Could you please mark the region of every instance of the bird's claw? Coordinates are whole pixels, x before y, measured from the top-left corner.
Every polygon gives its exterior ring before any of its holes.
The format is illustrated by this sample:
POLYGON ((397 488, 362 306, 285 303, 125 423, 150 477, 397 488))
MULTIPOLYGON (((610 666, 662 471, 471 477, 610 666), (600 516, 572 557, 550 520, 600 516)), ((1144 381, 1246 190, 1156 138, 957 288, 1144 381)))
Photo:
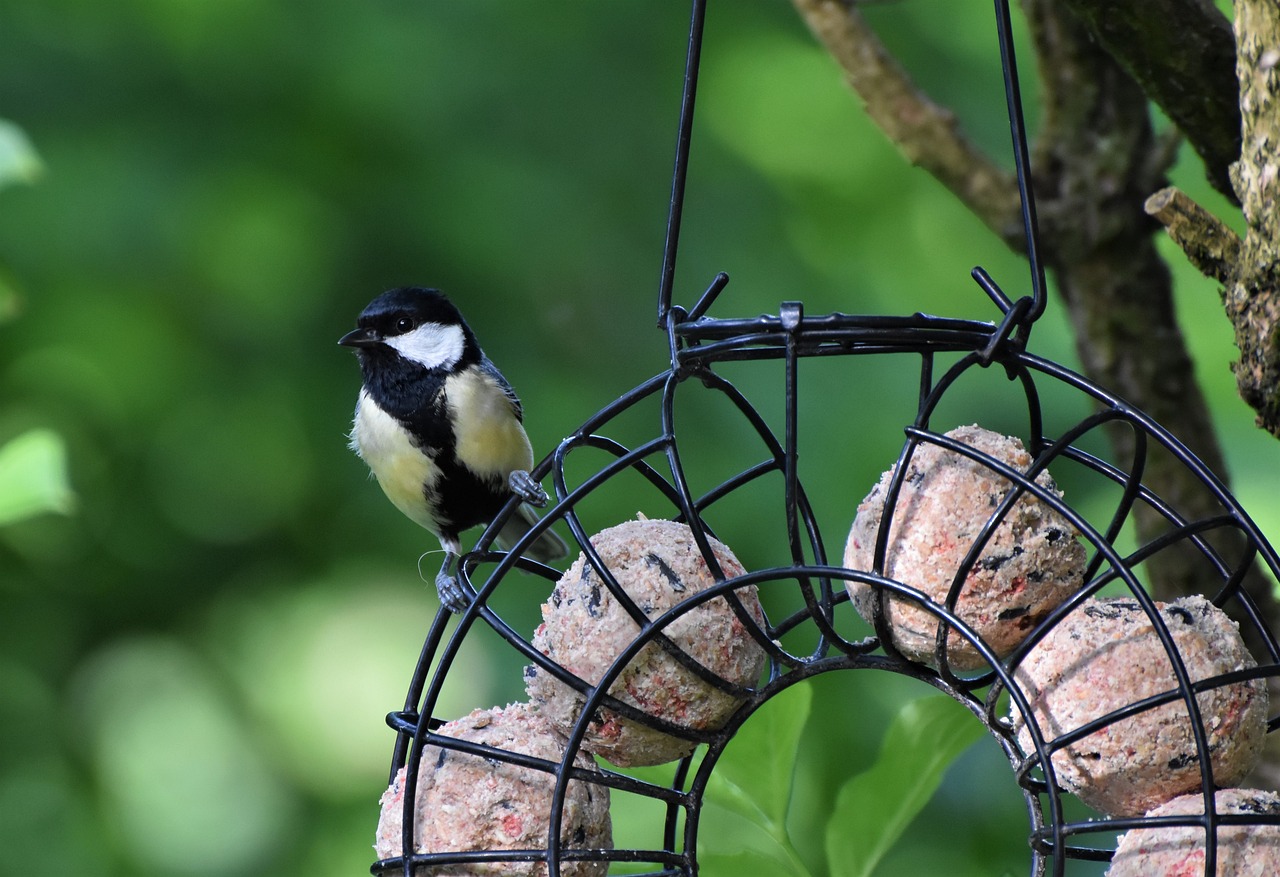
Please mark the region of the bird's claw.
POLYGON ((456 575, 451 572, 450 568, 457 555, 449 554, 436 577, 435 582, 440 602, 443 607, 453 614, 461 614, 472 602, 476 595, 475 590, 465 583, 456 575))
POLYGON ((475 595, 474 590, 465 585, 455 576, 442 572, 436 576, 436 585, 440 601, 443 607, 453 614, 461 614, 471 603, 475 595))
POLYGON ((534 480, 528 472, 523 470, 514 470, 510 475, 508 480, 511 491, 522 500, 538 508, 544 508, 548 503, 549 499, 547 494, 538 482, 534 480))

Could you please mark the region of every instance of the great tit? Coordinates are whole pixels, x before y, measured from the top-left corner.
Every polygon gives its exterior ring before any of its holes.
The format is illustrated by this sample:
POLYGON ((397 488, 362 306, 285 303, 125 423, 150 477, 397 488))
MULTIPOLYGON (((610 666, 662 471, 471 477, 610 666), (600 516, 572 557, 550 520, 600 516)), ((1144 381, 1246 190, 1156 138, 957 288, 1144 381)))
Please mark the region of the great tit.
MULTIPOLYGON (((507 550, 539 520, 530 505, 545 506, 548 496, 528 473, 534 463, 531 445, 522 424, 523 406, 507 381, 484 353, 458 309, 438 289, 396 288, 377 296, 358 317, 358 327, 337 342, 355 349, 363 377, 349 445, 367 464, 388 498, 402 513, 438 537, 446 556, 436 583, 443 606, 456 613, 463 610, 472 596, 450 571, 460 550, 459 533, 492 520, 514 492, 522 501, 517 514, 508 519, 496 541, 507 550)), ((526 548, 527 556, 548 564, 568 555, 565 543, 548 528, 526 548)))

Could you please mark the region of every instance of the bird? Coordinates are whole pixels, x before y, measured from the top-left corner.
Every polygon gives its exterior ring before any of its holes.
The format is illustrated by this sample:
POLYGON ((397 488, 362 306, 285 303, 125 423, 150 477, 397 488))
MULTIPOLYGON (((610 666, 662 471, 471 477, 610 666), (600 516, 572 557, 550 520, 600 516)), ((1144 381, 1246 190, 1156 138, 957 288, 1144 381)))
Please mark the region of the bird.
MULTIPOLYGON (((523 406, 509 383, 483 351, 460 311, 440 290, 421 287, 400 287, 378 294, 359 315, 356 327, 337 342, 355 351, 362 375, 349 445, 366 464, 394 507, 438 538, 446 558, 435 581, 442 605, 455 614, 464 610, 474 595, 450 571, 460 552, 459 534, 474 526, 490 523, 514 493, 522 501, 496 538, 500 547, 508 550, 540 520, 531 506, 545 507, 548 495, 530 474, 534 454, 523 424, 523 406)), ((524 549, 528 558, 552 564, 569 554, 565 542, 548 528, 524 549)))

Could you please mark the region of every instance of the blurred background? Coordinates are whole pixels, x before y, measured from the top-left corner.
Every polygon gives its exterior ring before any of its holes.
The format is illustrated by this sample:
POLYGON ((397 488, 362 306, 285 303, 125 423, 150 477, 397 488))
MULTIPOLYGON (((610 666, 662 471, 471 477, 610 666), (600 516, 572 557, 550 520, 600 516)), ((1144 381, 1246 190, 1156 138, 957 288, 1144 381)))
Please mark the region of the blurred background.
MULTIPOLYGON (((0 442, 47 429, 64 444, 73 503, 0 528, 0 874, 341 876, 366 872, 393 739, 382 717, 400 705, 435 606, 432 539, 393 510, 345 444, 359 377, 352 355, 335 344, 370 297, 393 285, 434 285, 450 293, 522 397, 538 457, 609 401, 667 366, 666 338, 653 324, 689 10, 684 2, 261 3, 257 0, 7 0, 0 8, 0 118, 18 127, 35 152, 0 192, 0 442)), ((802 299, 808 311, 996 317, 967 272, 980 263, 1015 297, 1026 287, 1026 268, 926 175, 910 168, 864 117, 833 66, 782 0, 738 0, 710 11, 675 301, 689 305, 721 269, 733 277, 713 315, 776 313, 781 300, 802 299)), ((843 461, 845 476, 810 480, 829 546, 840 546, 859 499, 893 459, 914 404, 913 374, 862 377, 845 362, 812 367, 802 390, 806 460, 843 461)), ((870 6, 867 12, 922 82, 991 150, 1009 153, 990 4, 916 0, 870 6)), ((950 814, 887 862, 881 874, 1026 872, 1025 814, 993 745, 959 764, 936 805, 950 814)), ((1170 249, 1185 324, 1226 448, 1237 495, 1271 537, 1280 534, 1275 443, 1256 430, 1226 368, 1235 351, 1214 289, 1170 249)), ((797 830, 830 808, 835 781, 875 753, 887 717, 914 682, 821 679, 798 781, 797 830)), ((518 660, 482 643, 467 658, 467 683, 451 713, 522 698, 518 660)), ((1072 343, 1055 303, 1032 337, 1033 351, 1072 365, 1072 343)), ((748 433, 712 407, 687 421, 714 453, 748 433)), ((781 411, 777 374, 766 367, 733 375, 772 419, 781 411)), ((1175 171, 1179 186, 1228 217, 1189 154, 1175 171)), ((742 512, 747 567, 783 537, 742 512)), ((621 491, 599 510, 600 521, 633 516, 641 502, 621 491)), ((975 393, 970 420, 999 419, 998 399, 975 393)), ((657 423, 634 423, 627 438, 653 434, 657 423)))

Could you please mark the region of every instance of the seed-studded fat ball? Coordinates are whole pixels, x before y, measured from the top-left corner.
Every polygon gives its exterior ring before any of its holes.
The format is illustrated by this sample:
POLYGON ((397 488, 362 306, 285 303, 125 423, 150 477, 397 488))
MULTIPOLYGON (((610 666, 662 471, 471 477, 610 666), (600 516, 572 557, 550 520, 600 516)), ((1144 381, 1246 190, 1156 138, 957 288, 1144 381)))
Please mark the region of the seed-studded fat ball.
MULTIPOLYGON (((465 851, 546 849, 555 777, 547 772, 430 744, 424 748, 419 766, 414 813, 414 847, 419 854, 465 851)), ((443 725, 437 734, 559 763, 566 750, 561 739, 530 705, 522 703, 478 711, 443 725)), ((608 787, 576 779, 568 784, 559 836, 563 849, 599 849, 612 847, 608 787)), ((380 860, 401 855, 405 777, 403 766, 380 800, 381 812, 374 847, 380 860)), ((549 873, 545 863, 538 861, 458 863, 418 869, 418 874, 483 875, 494 877, 544 877, 549 873)), ((607 861, 561 861, 561 875, 595 877, 607 873, 607 861)), ((595 762, 581 751, 573 761, 576 767, 595 771, 595 762)))
MULTIPOLYGON (((725 598, 717 597, 692 608, 661 630, 663 635, 702 669, 689 668, 657 641, 647 643, 625 667, 608 690, 611 697, 672 725, 701 731, 719 729, 744 700, 731 688, 752 686, 759 680, 766 654, 725 598)), ((635 640, 641 629, 582 553, 558 582, 542 609, 543 624, 536 631, 532 644, 542 653, 591 685, 597 685, 620 654, 635 640)), ((651 620, 716 583, 687 524, 641 518, 603 530, 590 540, 605 567, 645 616, 651 620)), ((696 743, 604 708, 593 715, 583 746, 619 766, 654 765, 690 755, 696 743)), ((582 695, 535 664, 525 669, 528 695, 557 729, 568 734, 586 705, 582 695)), ((726 546, 711 538, 710 547, 726 578, 741 576, 745 570, 726 546)), ((763 614, 754 585, 733 592, 756 626, 763 624, 763 614)))
MULTIPOLYGON (((1206 833, 1200 826, 1161 826, 1131 830, 1120 838, 1112 863, 1107 873, 1108 877, 1198 877, 1205 873, 1206 833)), ((1213 873, 1221 877, 1272 877, 1280 873, 1280 825, 1219 825, 1216 832, 1216 867, 1213 873)), ((1252 789, 1223 789, 1215 793, 1214 812, 1221 814, 1280 816, 1280 794, 1252 789)), ((1204 814, 1204 797, 1198 793, 1177 798, 1147 813, 1149 817, 1199 815, 1204 814)))
MULTIPOLYGON (((1065 617, 1027 655, 1014 677, 1031 705, 1033 720, 1048 741, 1143 699, 1178 688, 1171 659, 1139 601, 1129 598, 1090 599, 1065 617)), ((1114 816, 1136 816, 1201 786, 1200 758, 1186 702, 1180 698, 1111 723, 1052 755, 1052 762, 1059 784, 1093 808, 1114 816)), ((1216 786, 1229 786, 1241 780, 1258 762, 1266 733, 1268 694, 1262 679, 1209 688, 1197 696, 1216 786)), ((1234 622, 1202 596, 1155 604, 1193 683, 1255 666, 1234 622)), ((1025 718, 1015 710, 1014 722, 1024 753, 1034 751, 1025 718)))
MULTIPOLYGON (((1014 503, 990 538, 965 578, 955 611, 1000 658, 1012 651, 1041 620, 1081 585, 1087 555, 1068 520, 1032 494, 1025 493, 1014 503)), ((922 443, 914 449, 893 509, 884 562, 884 576, 923 591, 934 603, 943 604, 961 564, 981 532, 1015 484, 985 464, 935 444, 922 443)), ((934 664, 938 626, 936 617, 905 598, 886 594, 884 609, 895 647, 912 659, 934 664)), ((886 500, 897 467, 895 463, 859 505, 844 551, 844 566, 850 569, 871 571, 886 500)), ((1021 442, 974 425, 956 428, 945 435, 1023 473, 1033 461, 1021 442)), ((982 667, 982 657, 968 640, 953 630, 947 638, 947 659, 952 668, 964 670, 982 667)), ((872 621, 878 588, 852 580, 846 584, 856 610, 865 620, 872 621)), ((1046 470, 1034 482, 1060 497, 1061 493, 1046 470)))

